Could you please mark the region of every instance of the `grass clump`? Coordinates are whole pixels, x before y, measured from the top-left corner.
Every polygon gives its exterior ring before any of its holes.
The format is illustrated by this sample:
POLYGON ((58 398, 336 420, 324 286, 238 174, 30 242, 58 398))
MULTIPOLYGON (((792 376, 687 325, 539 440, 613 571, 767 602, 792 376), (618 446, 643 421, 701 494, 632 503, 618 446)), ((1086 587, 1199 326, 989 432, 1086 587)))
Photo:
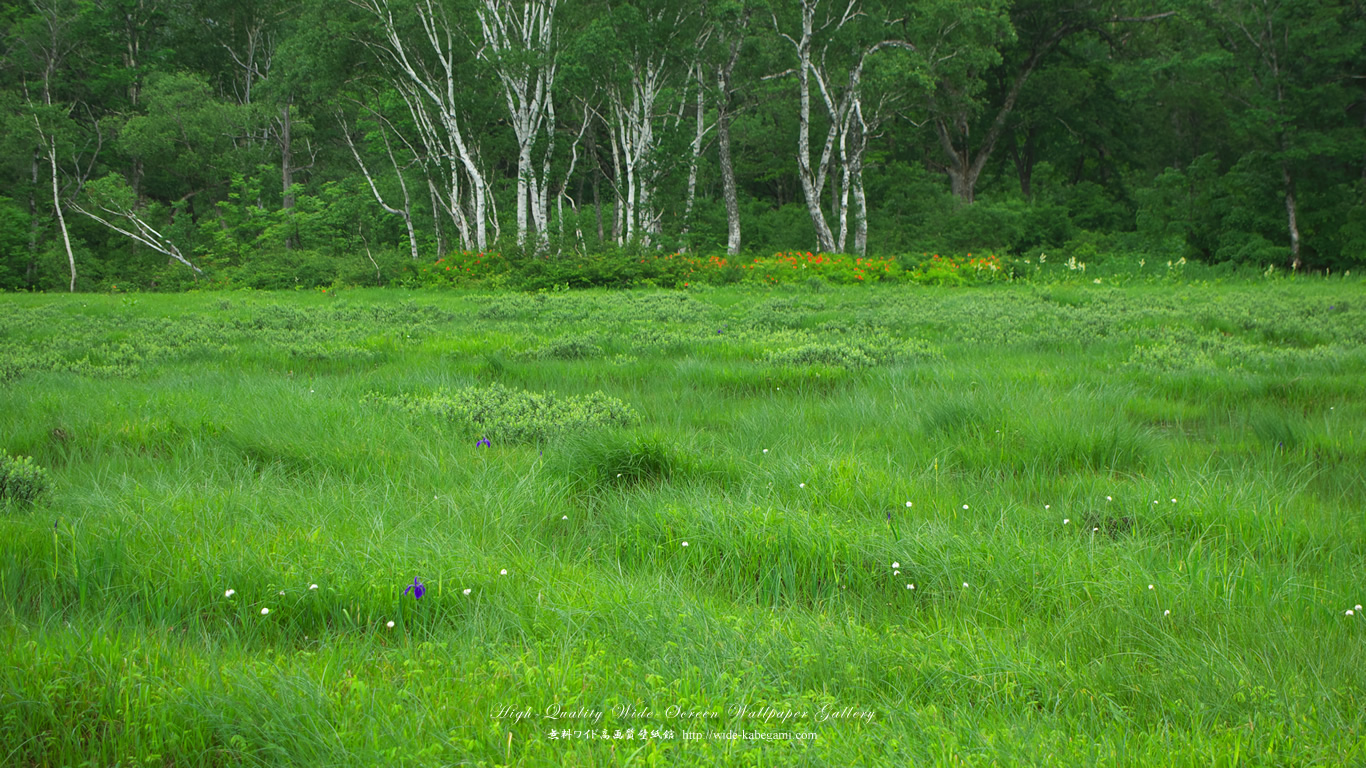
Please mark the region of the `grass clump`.
POLYGON ((11 499, 23 503, 34 503, 50 486, 50 480, 46 469, 34 463, 31 457, 13 457, 0 451, 0 499, 11 499))
POLYGON ((560 471, 569 477, 572 483, 581 488, 607 488, 665 484, 672 480, 704 475, 704 468, 696 455, 678 446, 661 434, 637 435, 621 433, 572 439, 562 447, 557 464, 560 471))
POLYGON ((457 425, 467 433, 491 440, 514 442, 536 442, 569 432, 597 428, 630 426, 639 421, 639 416, 629 405, 600 391, 581 396, 565 396, 511 389, 495 383, 483 386, 466 388, 452 392, 441 391, 425 396, 406 394, 388 397, 372 394, 367 399, 385 403, 420 418, 431 417, 457 425))

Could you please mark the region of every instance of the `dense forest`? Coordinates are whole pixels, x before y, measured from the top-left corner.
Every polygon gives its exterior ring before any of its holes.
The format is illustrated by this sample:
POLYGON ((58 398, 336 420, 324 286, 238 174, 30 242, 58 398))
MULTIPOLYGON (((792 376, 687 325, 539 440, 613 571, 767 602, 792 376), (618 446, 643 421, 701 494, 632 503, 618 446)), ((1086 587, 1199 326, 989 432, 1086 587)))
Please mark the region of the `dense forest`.
POLYGON ((1366 262, 1366 2, 1352 0, 564 0, 9 0, 0 14, 0 289, 174 288, 225 270, 249 271, 261 285, 282 286, 468 252, 569 260, 608 249, 713 254, 804 250, 856 254, 987 251, 1022 255, 1042 250, 1338 271, 1366 262))

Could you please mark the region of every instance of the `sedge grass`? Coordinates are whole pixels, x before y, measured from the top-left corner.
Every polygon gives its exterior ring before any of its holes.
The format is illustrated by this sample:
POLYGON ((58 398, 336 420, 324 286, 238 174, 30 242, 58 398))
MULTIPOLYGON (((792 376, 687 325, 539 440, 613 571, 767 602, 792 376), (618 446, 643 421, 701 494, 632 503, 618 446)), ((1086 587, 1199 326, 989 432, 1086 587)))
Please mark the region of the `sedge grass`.
POLYGON ((352 293, 207 296, 4 296, 0 300, 0 449, 47 468, 52 487, 34 503, 0 500, 0 764, 395 765, 1352 764, 1366 759, 1366 615, 1345 615, 1366 596, 1366 400, 1366 314, 1347 283, 1291 285, 949 290, 903 288, 524 295, 352 293), (425 397, 495 384, 508 390, 620 398, 640 422, 485 444, 467 423, 395 411, 368 395, 425 397), (589 725, 547 714, 600 710, 608 738, 551 738, 551 731, 589 725), (725 738, 732 730, 791 735, 786 741, 725 738), (428 586, 420 603, 402 593, 415 576, 428 586))

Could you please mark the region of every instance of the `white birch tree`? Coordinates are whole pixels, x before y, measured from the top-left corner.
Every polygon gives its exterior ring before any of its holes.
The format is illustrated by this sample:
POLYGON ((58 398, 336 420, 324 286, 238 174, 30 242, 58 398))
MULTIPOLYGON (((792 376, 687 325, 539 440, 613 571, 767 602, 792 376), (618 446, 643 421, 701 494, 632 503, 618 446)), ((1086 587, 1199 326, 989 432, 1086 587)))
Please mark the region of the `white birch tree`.
POLYGON ((548 245, 548 194, 555 135, 554 93, 558 53, 555 48, 554 14, 558 0, 525 0, 521 4, 510 0, 482 0, 477 12, 484 44, 479 55, 491 64, 501 86, 517 144, 517 243, 525 244, 529 231, 535 232, 540 249, 548 245), (546 136, 539 170, 533 156, 535 145, 542 133, 546 136))
POLYGON ((409 43, 407 31, 388 0, 350 0, 379 20, 378 38, 368 43, 388 69, 390 83, 403 99, 416 125, 421 141, 437 161, 427 167, 432 182, 439 188, 441 205, 454 222, 464 248, 484 250, 499 231, 491 187, 479 160, 477 146, 465 136, 459 98, 468 86, 469 72, 461 70, 461 57, 468 54, 456 40, 465 36, 454 28, 446 11, 429 0, 414 0, 411 10, 417 21, 416 45, 409 43))

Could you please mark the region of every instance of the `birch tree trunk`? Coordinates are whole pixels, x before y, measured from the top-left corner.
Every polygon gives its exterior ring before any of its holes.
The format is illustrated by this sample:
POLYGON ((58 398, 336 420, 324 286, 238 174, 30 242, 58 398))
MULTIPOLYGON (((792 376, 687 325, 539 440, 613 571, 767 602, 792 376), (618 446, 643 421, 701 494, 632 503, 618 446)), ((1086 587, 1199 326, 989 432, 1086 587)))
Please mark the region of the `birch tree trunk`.
MULTIPOLYGON (((735 34, 731 41, 728 60, 717 68, 717 82, 719 94, 717 100, 717 139, 723 198, 727 216, 727 252, 731 255, 739 255, 742 239, 737 189, 732 154, 730 128, 730 109, 732 94, 731 77, 738 58, 743 40, 743 31, 735 34)), ((741 25, 742 29, 747 28, 749 16, 747 12, 741 25)))
POLYGON ((802 31, 799 39, 787 38, 795 46, 798 59, 797 75, 799 84, 798 137, 797 159, 799 177, 808 211, 815 230, 818 250, 832 252, 837 248, 822 208, 822 197, 834 138, 837 127, 833 125, 823 148, 818 166, 813 168, 811 160, 811 97, 812 59, 811 52, 815 12, 821 0, 802 0, 802 31))
POLYGON ((688 238, 691 228, 695 202, 698 172, 705 134, 709 130, 705 122, 705 90, 701 65, 699 64, 696 71, 696 98, 695 131, 691 146, 684 216, 681 234, 685 249, 689 249, 688 238))
POLYGON ((420 258, 417 245, 409 195, 403 173, 394 156, 386 134, 381 129, 387 153, 396 173, 403 197, 403 209, 396 209, 386 203, 352 139, 346 124, 343 121, 342 126, 344 137, 356 162, 379 205, 388 213, 400 216, 404 219, 410 244, 411 257, 415 262, 420 258))
POLYGON ((66 224, 59 190, 55 140, 53 137, 48 137, 48 155, 51 171, 51 179, 54 211, 57 217, 69 263, 70 271, 70 278, 69 291, 74 293, 77 274, 73 251, 66 224))
POLYGON ((389 0, 350 0, 379 19, 382 42, 371 45, 391 71, 391 82, 403 98, 427 147, 440 155, 448 177, 444 180, 447 211, 455 222, 464 246, 484 250, 488 244, 488 229, 491 222, 496 236, 497 220, 490 222, 493 206, 492 193, 472 145, 466 141, 458 108, 457 92, 469 86, 457 67, 455 42, 456 34, 444 12, 433 6, 432 0, 415 0, 414 9, 421 28, 427 59, 418 59, 399 32, 389 0))
POLYGON ((554 48, 554 14, 558 0, 526 0, 519 4, 509 0, 482 0, 482 5, 477 9, 484 43, 479 55, 491 63, 501 84, 518 147, 517 192, 517 243, 526 244, 528 232, 534 229, 540 249, 548 245, 548 199, 549 175, 554 135, 553 91, 557 64, 554 48), (543 130, 549 135, 539 175, 533 157, 534 145, 543 130))

